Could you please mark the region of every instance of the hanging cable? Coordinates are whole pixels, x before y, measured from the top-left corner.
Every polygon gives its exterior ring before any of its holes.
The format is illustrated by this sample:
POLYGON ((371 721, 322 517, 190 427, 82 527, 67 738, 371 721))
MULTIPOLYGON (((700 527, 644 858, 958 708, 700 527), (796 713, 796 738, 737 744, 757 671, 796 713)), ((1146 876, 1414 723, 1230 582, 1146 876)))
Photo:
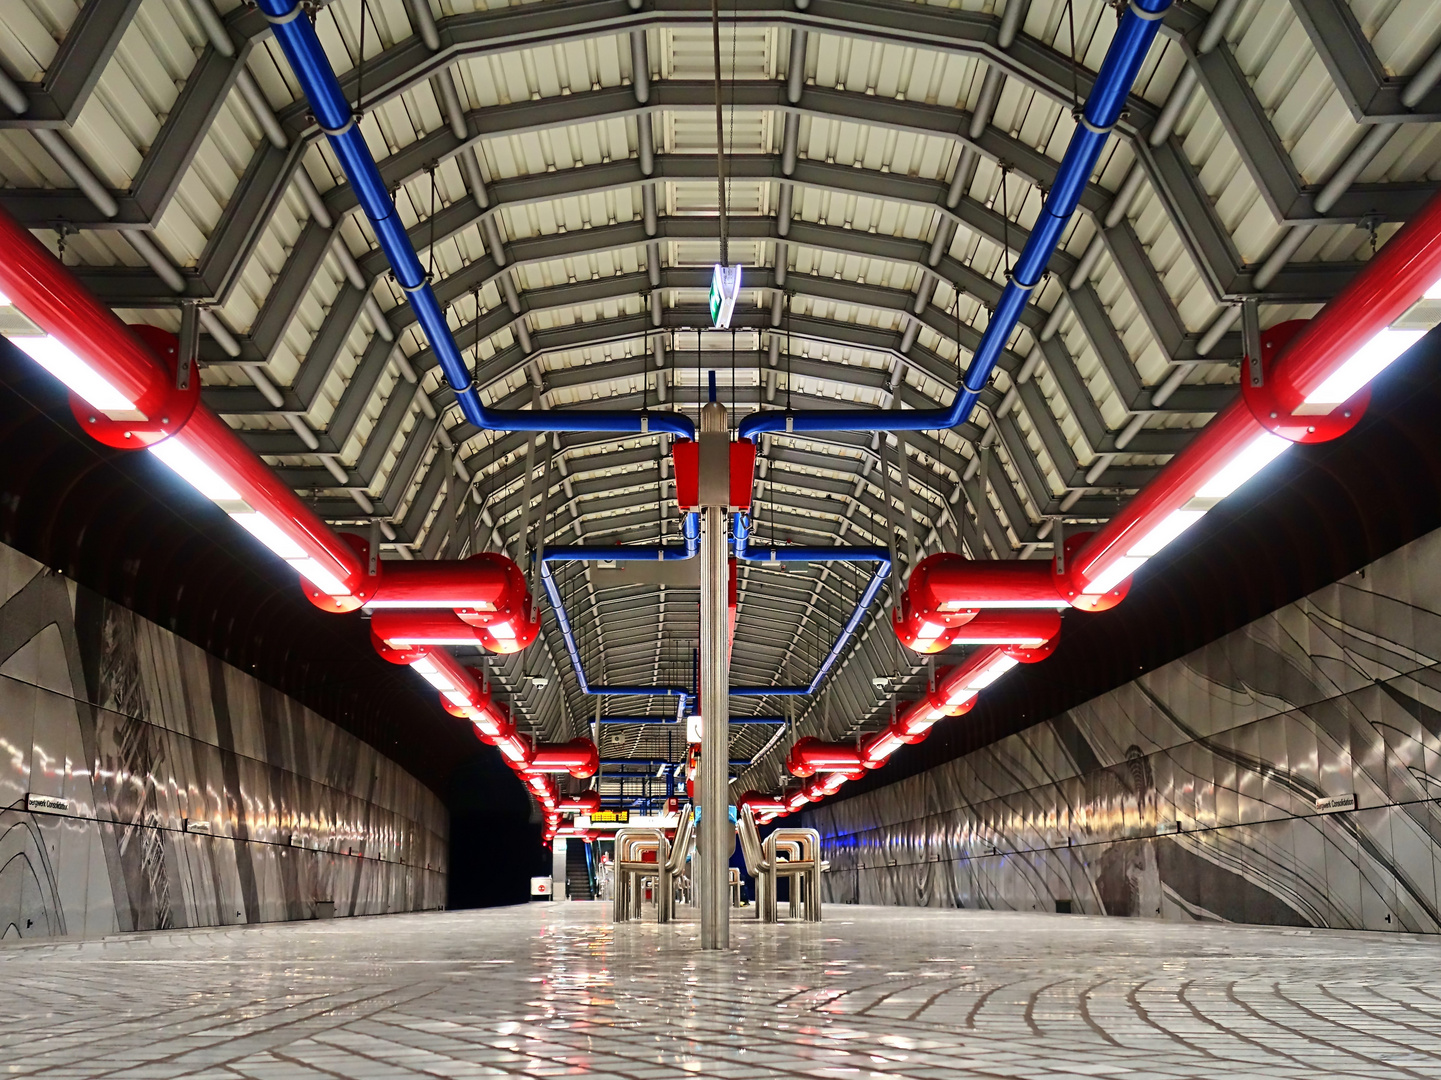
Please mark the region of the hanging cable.
POLYGON ((437 197, 436 164, 433 160, 428 167, 431 189, 431 202, 430 206, 428 243, 429 249, 429 261, 428 280, 433 283, 435 279, 435 222, 437 197))
POLYGON ((365 53, 365 34, 368 11, 368 3, 362 0, 360 15, 359 46, 356 67, 357 90, 354 110, 357 118, 362 114, 364 97, 363 88, 365 53))
POLYGON ((731 373, 732 377, 731 394, 731 414, 732 438, 734 438, 734 425, 738 421, 737 410, 738 406, 737 391, 737 366, 736 343, 736 329, 731 327, 731 373))
POLYGON ((475 340, 473 344, 473 363, 471 375, 471 384, 475 384, 478 377, 481 358, 480 353, 480 337, 479 323, 481 312, 479 299, 480 289, 478 284, 473 290, 474 320, 476 324, 475 340))
POLYGON ((793 353, 791 335, 791 322, 792 294, 788 291, 784 294, 785 300, 786 365, 786 411, 790 411, 792 407, 792 393, 793 353))
POLYGON ((1074 21, 1074 0, 1067 0, 1066 9, 1069 24, 1073 110, 1079 110, 1081 106, 1078 85, 1078 63, 1076 53, 1076 41, 1074 21))
POLYGON ((729 267, 728 246, 727 196, 720 42, 720 19, 719 0, 711 0, 716 128, 717 150, 717 170, 720 246, 720 264, 729 267))
POLYGON ((1002 206, 1003 258, 1005 270, 1005 279, 1009 282, 1012 276, 1012 271, 1010 258, 1008 196, 1007 192, 1009 167, 1005 162, 1001 162, 1000 198, 1002 206))

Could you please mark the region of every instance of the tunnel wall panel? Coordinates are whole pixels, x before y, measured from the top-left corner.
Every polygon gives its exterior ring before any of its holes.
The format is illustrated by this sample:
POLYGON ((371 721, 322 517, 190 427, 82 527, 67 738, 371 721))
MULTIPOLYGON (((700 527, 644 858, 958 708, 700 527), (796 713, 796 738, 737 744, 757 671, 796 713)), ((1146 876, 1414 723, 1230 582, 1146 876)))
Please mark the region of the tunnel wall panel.
POLYGON ((165 630, 0 544, 0 938, 99 935, 120 931, 302 919, 440 908, 446 896, 448 814, 436 796, 380 752, 282 694, 165 630), (70 803, 61 813, 30 812, 29 795, 53 795, 70 803), (209 835, 187 830, 187 822, 208 822, 209 835))
POLYGON ((1358 572, 1115 690, 991 746, 883 788, 807 811, 805 821, 819 829, 831 867, 823 882, 827 901, 1020 910, 1056 910, 1137 917, 1441 933, 1441 546, 1436 531, 1358 572), (1356 810, 1320 813, 1317 800, 1353 794, 1356 810))

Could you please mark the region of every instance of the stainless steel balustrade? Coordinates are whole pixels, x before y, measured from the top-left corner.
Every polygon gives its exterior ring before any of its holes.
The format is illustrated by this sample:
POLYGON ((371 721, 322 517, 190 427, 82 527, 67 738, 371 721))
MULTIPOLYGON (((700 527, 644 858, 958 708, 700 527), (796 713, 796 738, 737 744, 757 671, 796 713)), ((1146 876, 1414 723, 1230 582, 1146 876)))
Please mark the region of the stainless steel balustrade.
POLYGON ((747 871, 756 881, 757 915, 762 922, 778 922, 778 882, 783 877, 790 881, 790 917, 816 922, 821 921, 820 882, 819 878, 822 867, 818 832, 813 829, 775 829, 762 844, 750 807, 742 807, 737 827, 747 871))
POLYGON ((657 877, 669 856, 668 844, 662 830, 653 828, 622 829, 616 833, 615 844, 613 918, 615 922, 624 922, 641 916, 644 892, 643 879, 657 877), (648 853, 653 853, 653 862, 643 857, 648 853))
POLYGON ((675 894, 684 874, 691 851, 695 820, 693 807, 688 806, 682 811, 674 842, 670 845, 669 856, 662 867, 657 892, 657 921, 662 923, 670 921, 675 917, 675 894))
POLYGON ((652 828, 627 828, 617 832, 615 844, 613 916, 614 922, 623 922, 642 917, 645 883, 653 880, 658 922, 665 923, 675 918, 675 895, 677 887, 683 882, 694 834, 695 819, 693 809, 688 806, 682 813, 673 842, 666 840, 663 830, 652 828), (653 861, 645 857, 653 853, 653 861))

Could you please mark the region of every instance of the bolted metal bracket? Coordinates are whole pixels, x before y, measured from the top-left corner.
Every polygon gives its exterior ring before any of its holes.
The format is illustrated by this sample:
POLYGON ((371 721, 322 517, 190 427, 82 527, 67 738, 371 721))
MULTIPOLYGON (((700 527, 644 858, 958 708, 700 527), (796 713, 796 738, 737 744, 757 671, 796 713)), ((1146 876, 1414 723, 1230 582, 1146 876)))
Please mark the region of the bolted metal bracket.
POLYGON ((1264 385, 1265 381, 1258 302, 1254 297, 1242 301, 1242 331, 1245 360, 1247 369, 1246 376, 1252 388, 1258 388, 1264 385))
POLYGON ((181 319, 178 340, 178 351, 175 375, 175 388, 180 391, 189 391, 192 365, 198 365, 199 335, 199 306, 193 302, 184 302, 181 306, 181 319))

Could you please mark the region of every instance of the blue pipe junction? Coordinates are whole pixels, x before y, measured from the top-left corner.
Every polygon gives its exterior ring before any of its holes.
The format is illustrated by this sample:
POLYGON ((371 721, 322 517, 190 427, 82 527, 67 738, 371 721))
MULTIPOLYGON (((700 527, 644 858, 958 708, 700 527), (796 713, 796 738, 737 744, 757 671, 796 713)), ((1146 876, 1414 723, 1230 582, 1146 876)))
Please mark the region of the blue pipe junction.
POLYGON ((562 413, 543 410, 496 410, 483 403, 423 267, 373 157, 359 129, 359 119, 345 95, 311 23, 298 0, 257 0, 260 11, 264 14, 342 168, 421 327, 467 420, 480 429, 501 431, 645 433, 668 434, 691 441, 695 436, 694 422, 682 414, 666 411, 575 410, 562 413))
POLYGON ((964 423, 969 417, 1025 307, 1040 281, 1118 119, 1171 0, 1129 0, 1084 108, 1077 114, 1077 125, 1038 218, 1002 292, 975 351, 961 387, 949 407, 923 409, 766 411, 753 413, 739 424, 739 437, 750 439, 767 432, 814 431, 911 431, 949 429, 964 423))

